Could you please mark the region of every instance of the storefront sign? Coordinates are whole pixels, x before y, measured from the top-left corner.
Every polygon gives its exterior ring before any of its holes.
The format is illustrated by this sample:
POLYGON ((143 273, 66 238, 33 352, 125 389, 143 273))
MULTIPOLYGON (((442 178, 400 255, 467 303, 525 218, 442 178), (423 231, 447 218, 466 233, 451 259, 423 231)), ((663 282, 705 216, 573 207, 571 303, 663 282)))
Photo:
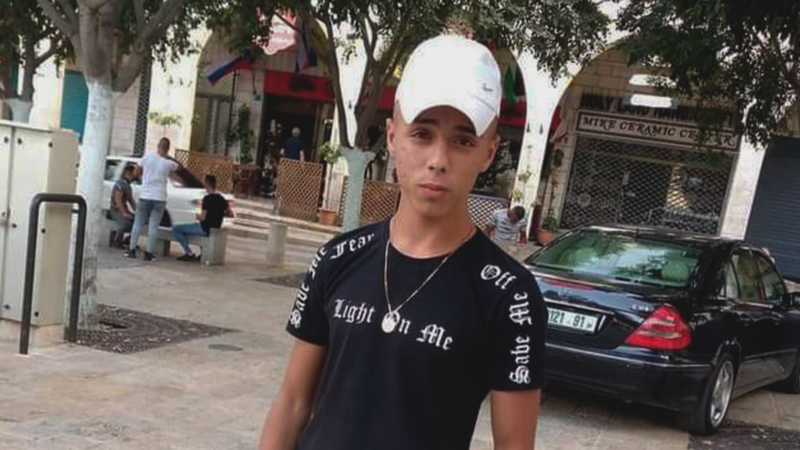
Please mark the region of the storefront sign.
MULTIPOLYGON (((581 112, 579 116, 577 129, 580 131, 631 138, 648 141, 665 142, 687 146, 695 146, 699 132, 698 128, 684 125, 648 120, 601 114, 581 112)), ((739 137, 731 132, 721 132, 712 135, 707 145, 714 148, 732 151, 738 150, 739 144, 739 137)))

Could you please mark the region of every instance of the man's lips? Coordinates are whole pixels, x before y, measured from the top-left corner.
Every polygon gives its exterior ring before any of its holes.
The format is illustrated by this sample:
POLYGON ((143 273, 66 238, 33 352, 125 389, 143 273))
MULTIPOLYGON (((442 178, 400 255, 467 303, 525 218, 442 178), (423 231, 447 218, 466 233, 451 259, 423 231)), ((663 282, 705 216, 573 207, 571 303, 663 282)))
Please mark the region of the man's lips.
POLYGON ((425 190, 433 192, 446 192, 449 190, 444 186, 439 184, 433 183, 421 183, 419 186, 425 190))

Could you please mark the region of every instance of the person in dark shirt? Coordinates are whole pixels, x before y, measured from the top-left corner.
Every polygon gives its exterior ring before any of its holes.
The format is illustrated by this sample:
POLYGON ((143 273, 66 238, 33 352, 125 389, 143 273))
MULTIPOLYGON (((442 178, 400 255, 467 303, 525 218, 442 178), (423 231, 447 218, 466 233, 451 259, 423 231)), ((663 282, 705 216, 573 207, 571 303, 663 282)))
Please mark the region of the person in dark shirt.
POLYGON ((495 450, 533 449, 542 387, 545 381, 545 339, 548 312, 533 274, 482 234, 470 217, 467 201, 479 173, 491 167, 499 142, 497 127, 502 94, 500 71, 492 53, 484 45, 458 36, 441 36, 422 43, 410 57, 398 87, 393 117, 387 124, 387 147, 394 157, 401 190, 400 205, 393 219, 340 235, 318 250, 297 296, 285 328, 295 338, 284 381, 273 402, 262 432, 259 450, 469 450, 481 406, 489 397, 495 450))
POLYGON ((292 136, 284 142, 283 148, 281 150, 281 157, 289 158, 294 160, 305 161, 304 143, 299 139, 300 133, 300 129, 295 127, 292 131, 292 136))
POLYGON ((172 227, 172 233, 183 249, 184 254, 176 259, 182 261, 197 261, 200 259, 199 255, 194 254, 190 248, 188 236, 195 235, 208 236, 211 229, 220 228, 223 222, 224 217, 233 215, 228 202, 222 195, 217 192, 217 181, 215 176, 210 174, 205 176, 204 182, 207 193, 202 200, 202 207, 201 212, 196 215, 198 222, 187 224, 176 225, 172 227))
POLYGON ((109 208, 109 214, 111 218, 116 224, 116 231, 112 245, 122 249, 126 248, 124 241, 125 234, 131 232, 133 225, 133 216, 136 209, 136 202, 132 194, 131 183, 135 177, 135 166, 129 165, 124 168, 122 176, 114 185, 112 191, 109 208))

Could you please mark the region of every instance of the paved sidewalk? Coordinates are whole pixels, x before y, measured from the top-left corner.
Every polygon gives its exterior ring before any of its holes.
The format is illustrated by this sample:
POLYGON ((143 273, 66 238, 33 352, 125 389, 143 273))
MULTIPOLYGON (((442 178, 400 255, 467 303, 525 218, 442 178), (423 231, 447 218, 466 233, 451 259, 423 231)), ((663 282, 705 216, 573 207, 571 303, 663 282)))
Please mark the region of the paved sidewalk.
MULTIPOLYGON (((100 299, 107 304, 237 330, 233 333, 171 345, 140 353, 120 355, 69 344, 33 349, 31 357, 16 356, 13 342, 0 342, 0 450, 72 449, 213 450, 254 449, 265 413, 278 388, 292 339, 282 330, 294 295, 294 289, 257 280, 305 272, 314 248, 291 246, 287 256, 288 266, 282 270, 267 269, 264 263, 265 243, 234 238, 229 242, 228 265, 214 268, 168 260, 147 263, 125 259, 117 252, 104 251, 101 256, 100 299)), ((538 449, 684 450, 691 447, 689 436, 675 427, 669 414, 649 408, 630 405, 569 391, 548 390, 539 427, 538 449)), ((767 425, 800 429, 800 407, 795 397, 765 391, 735 403, 734 417, 767 425)), ((478 424, 473 450, 491 449, 489 424, 485 410, 478 424)))

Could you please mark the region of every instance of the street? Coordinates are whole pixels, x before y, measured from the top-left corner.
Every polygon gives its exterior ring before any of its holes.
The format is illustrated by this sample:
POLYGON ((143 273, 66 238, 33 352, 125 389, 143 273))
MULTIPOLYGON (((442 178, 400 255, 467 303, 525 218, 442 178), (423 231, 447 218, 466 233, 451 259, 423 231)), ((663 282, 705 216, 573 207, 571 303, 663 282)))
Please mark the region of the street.
MULTIPOLYGON (((0 343, 0 448, 9 450, 62 449, 220 449, 255 449, 263 418, 279 385, 291 342, 283 327, 295 290, 280 284, 291 284, 304 271, 314 249, 290 245, 287 267, 277 270, 263 268, 264 243, 234 237, 229 244, 228 265, 218 268, 161 260, 151 264, 124 259, 119 253, 105 250, 101 253, 100 300, 104 304, 157 315, 167 321, 177 319, 232 330, 215 336, 173 343, 131 354, 110 353, 78 345, 34 346, 30 357, 17 356, 13 342, 0 343)), ((759 391, 734 402, 728 425, 714 438, 692 438, 677 426, 671 413, 552 386, 545 391, 536 444, 538 449, 681 449, 800 449, 800 407, 795 397, 770 390, 759 391)), ((492 449, 488 408, 486 404, 475 433, 473 449, 492 449)))

